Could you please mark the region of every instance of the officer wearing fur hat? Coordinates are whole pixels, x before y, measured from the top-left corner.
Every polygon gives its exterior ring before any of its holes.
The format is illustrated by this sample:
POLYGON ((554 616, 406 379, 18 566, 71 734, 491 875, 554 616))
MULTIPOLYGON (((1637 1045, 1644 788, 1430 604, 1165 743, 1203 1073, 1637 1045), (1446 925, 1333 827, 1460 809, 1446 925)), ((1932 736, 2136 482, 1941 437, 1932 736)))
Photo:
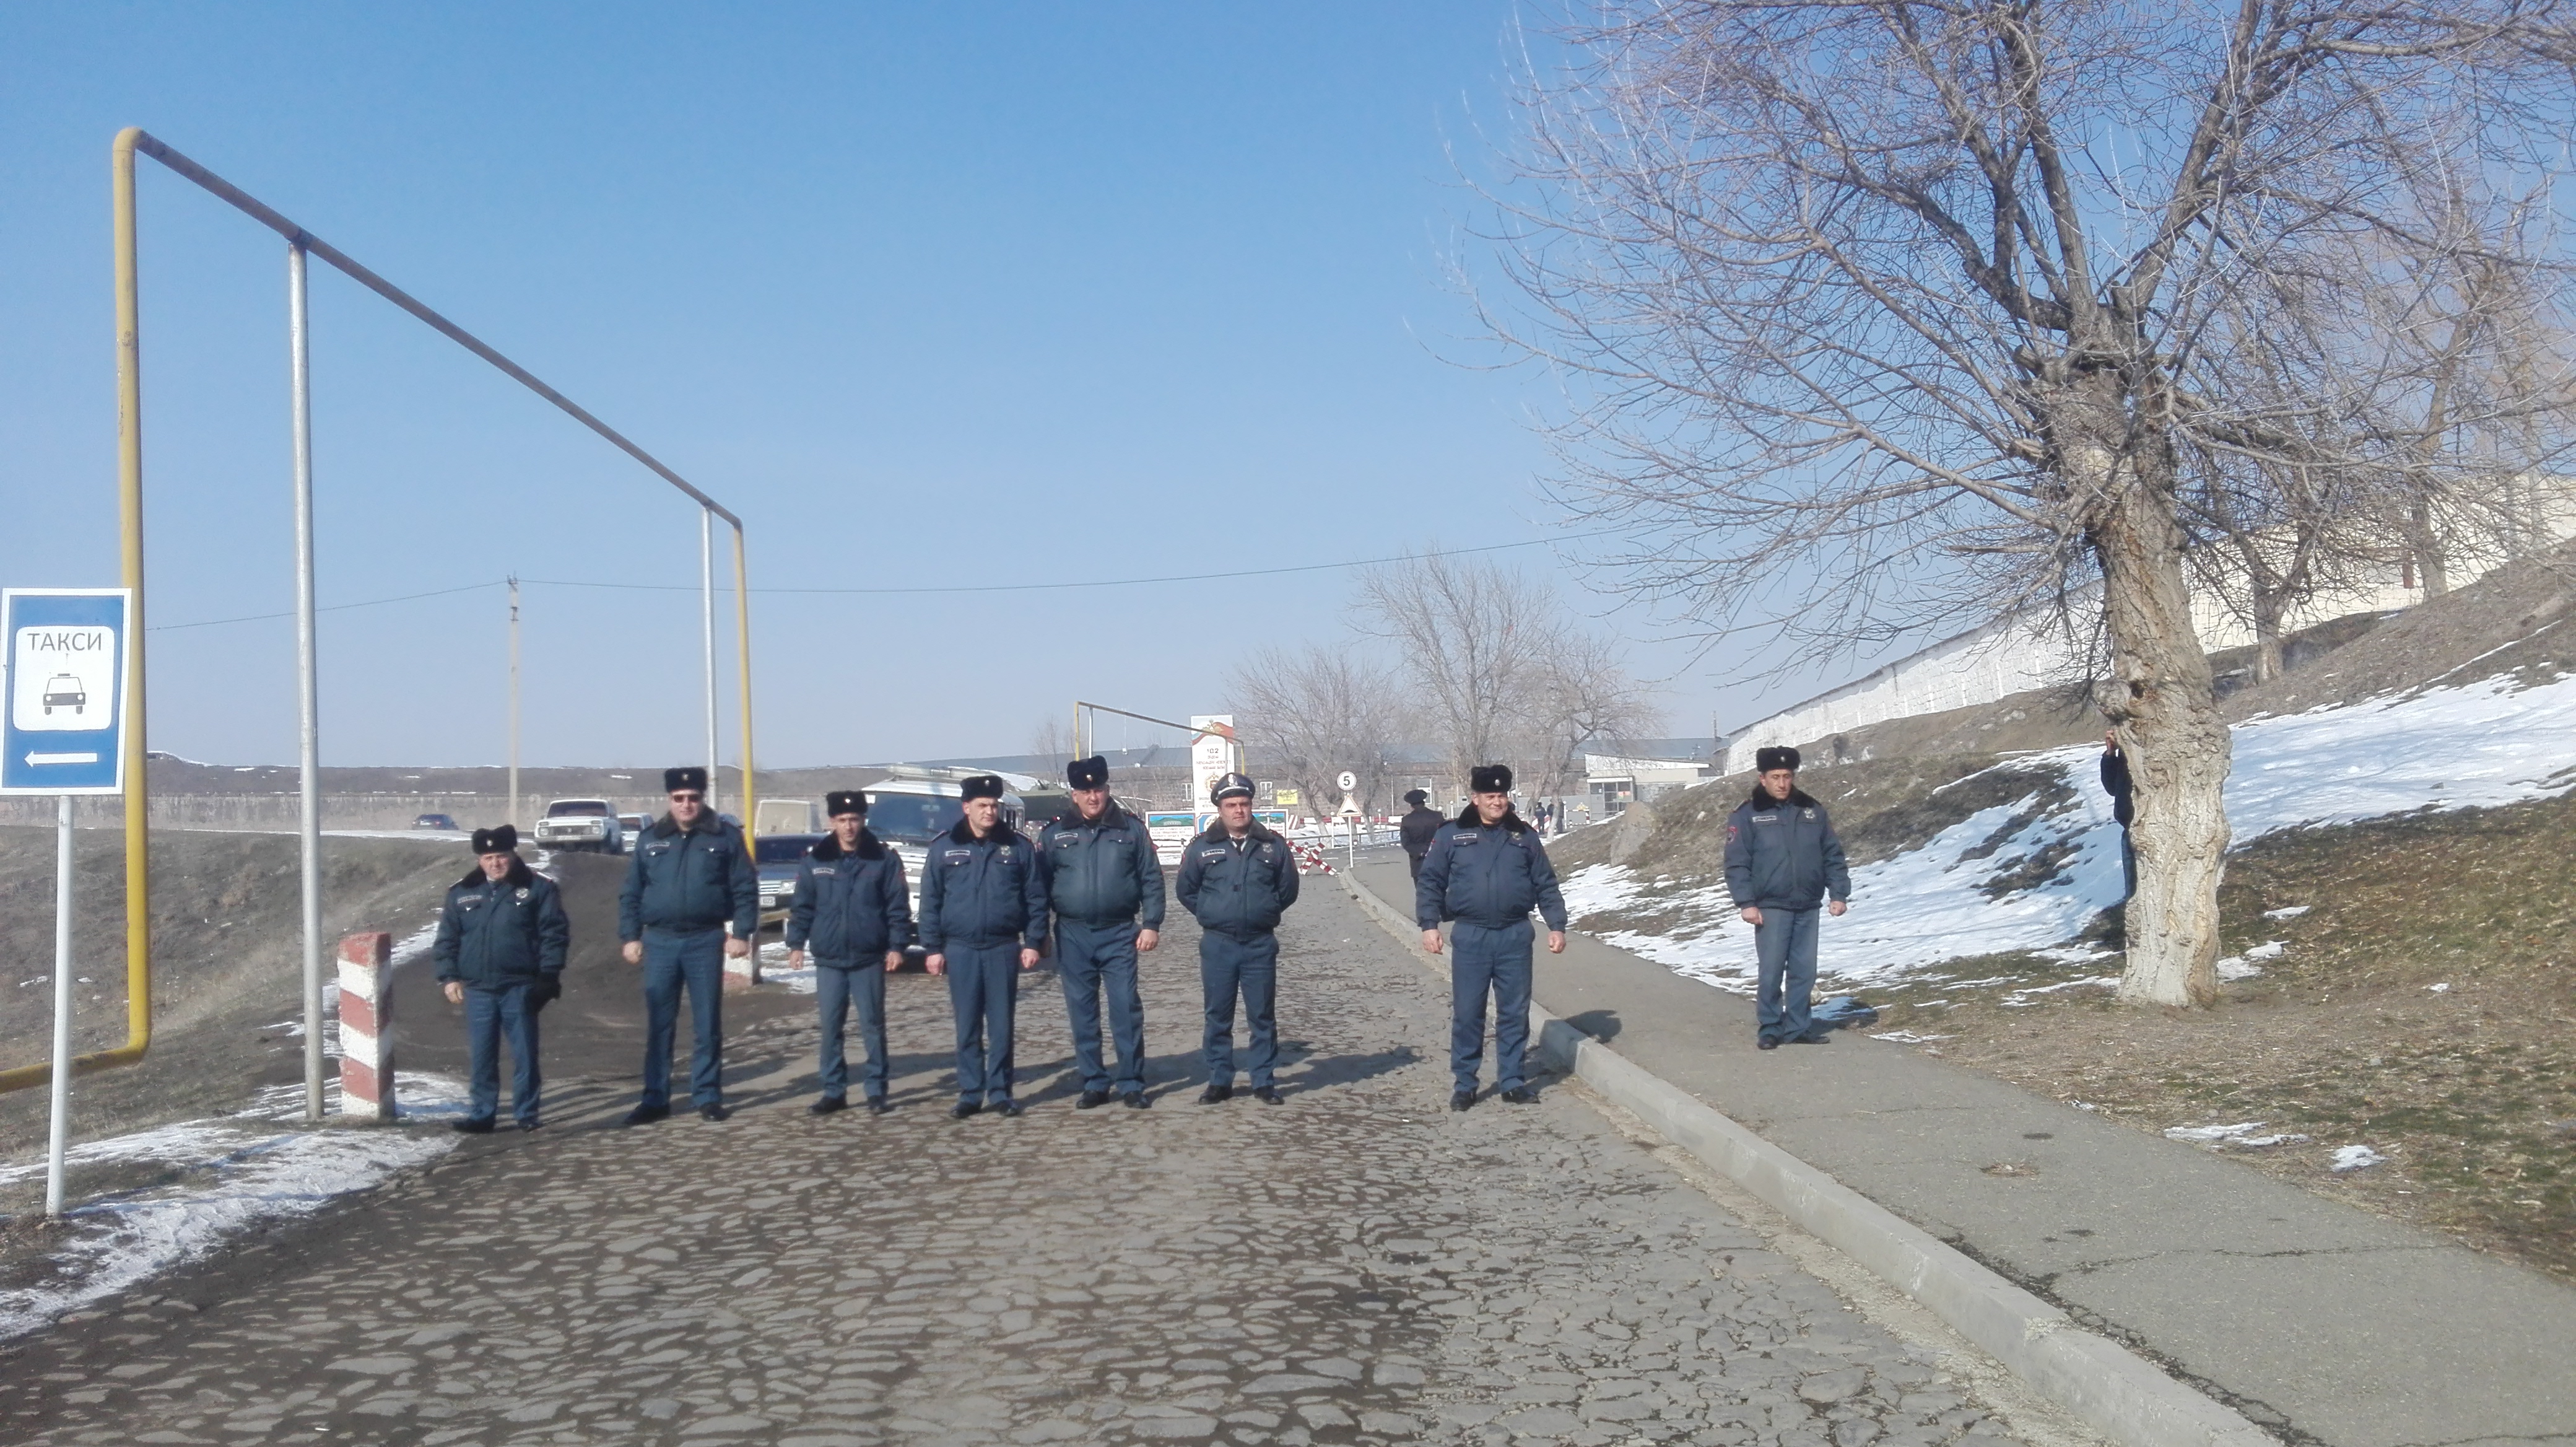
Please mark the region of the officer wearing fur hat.
POLYGON ((1817 964, 1819 905, 1835 917, 1844 914, 1852 888, 1844 851, 1824 806, 1796 786, 1799 751, 1780 745, 1757 750, 1758 782, 1750 797, 1729 816, 1723 864, 1730 894, 1743 919, 1756 929, 1758 1048, 1769 1051, 1783 1043, 1826 1045, 1830 1034, 1813 1026, 1811 1011, 1817 964))
POLYGON ((854 1004, 866 1055, 862 1092, 869 1111, 884 1114, 890 1074, 884 1023, 885 976, 900 965, 914 930, 901 858, 864 827, 868 804, 864 792, 830 791, 825 800, 832 833, 812 847, 801 861, 784 931, 790 967, 801 967, 809 950, 814 960, 821 1031, 818 1058, 820 1092, 809 1113, 826 1116, 846 1108, 845 1024, 854 1004))
POLYGON ((1109 794, 1106 758, 1096 756, 1071 762, 1065 771, 1074 807, 1038 831, 1040 873, 1056 919, 1057 973, 1064 992, 1082 1090, 1075 1108, 1092 1109, 1108 1103, 1113 1089, 1129 1108, 1145 1108, 1143 1017, 1138 981, 1139 954, 1155 949, 1165 914, 1165 884, 1153 840, 1141 820, 1121 808, 1109 794), (1103 1059, 1100 1013, 1105 990, 1118 1069, 1114 1080, 1103 1059))
POLYGON ((961 780, 964 818, 928 847, 920 889, 919 936, 930 972, 947 976, 955 1024, 958 1099, 950 1114, 962 1120, 986 1109, 1009 1118, 1022 1113, 1012 1097, 1017 976, 1038 964, 1047 929, 1048 900, 1032 846, 999 817, 1003 780, 988 773, 961 780))
POLYGON ((1442 815, 1428 806, 1426 792, 1417 788, 1404 793, 1403 801, 1412 807, 1399 821, 1400 843, 1407 857, 1411 877, 1418 881, 1425 857, 1438 830, 1446 821, 1442 815))
POLYGON ((478 866, 446 892, 432 953, 447 1001, 465 1006, 470 1062, 469 1113, 453 1127, 472 1134, 493 1131, 498 1111, 499 1054, 505 1034, 513 1060, 512 1106, 517 1128, 532 1131, 540 1125, 539 1010, 559 993, 571 932, 556 883, 532 871, 516 854, 517 834, 513 825, 474 831, 471 842, 478 866))
POLYGON ((1209 1106, 1230 1099, 1234 1075, 1233 1024, 1238 994, 1246 1017, 1248 1070, 1253 1096, 1268 1105, 1281 1103, 1273 1080, 1278 1056, 1275 1020, 1277 923, 1299 895, 1298 867, 1286 841, 1253 818, 1254 783, 1242 773, 1228 772, 1210 790, 1219 819, 1185 846, 1174 890, 1202 927, 1200 950, 1204 1015, 1203 1048, 1210 1077, 1198 1103, 1209 1106))
POLYGON ((639 1103, 626 1118, 627 1125, 649 1124, 668 1117, 672 1050, 681 993, 689 996, 694 1039, 690 1090, 699 1115, 711 1121, 726 1118, 721 1091, 721 999, 725 956, 747 956, 758 924, 757 872, 743 831, 705 809, 706 769, 681 766, 664 771, 670 811, 642 832, 635 846, 620 897, 620 936, 626 961, 643 966, 647 1014, 643 1086, 639 1103))
POLYGON ((1563 953, 1567 916, 1556 874, 1538 835, 1511 807, 1512 771, 1505 765, 1488 765, 1471 770, 1471 805, 1437 831, 1416 881, 1416 917, 1427 952, 1442 952, 1441 923, 1451 921, 1453 1111, 1466 1111, 1476 1102, 1489 993, 1495 1008, 1496 1080, 1503 1100, 1519 1105, 1537 1099, 1526 1083, 1525 1057, 1533 976, 1533 908, 1546 920, 1550 953, 1563 953))

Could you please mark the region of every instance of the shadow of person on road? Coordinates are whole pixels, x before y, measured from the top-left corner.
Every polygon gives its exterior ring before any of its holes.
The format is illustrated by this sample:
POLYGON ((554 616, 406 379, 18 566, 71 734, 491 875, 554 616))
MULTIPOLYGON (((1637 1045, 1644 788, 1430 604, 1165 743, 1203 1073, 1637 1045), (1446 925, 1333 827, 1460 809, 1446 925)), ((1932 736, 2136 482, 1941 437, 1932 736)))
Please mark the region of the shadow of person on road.
POLYGON ((1623 1027, 1615 1010, 1595 1009, 1564 1018, 1566 1024, 1596 1041, 1607 1043, 1615 1039, 1623 1027))

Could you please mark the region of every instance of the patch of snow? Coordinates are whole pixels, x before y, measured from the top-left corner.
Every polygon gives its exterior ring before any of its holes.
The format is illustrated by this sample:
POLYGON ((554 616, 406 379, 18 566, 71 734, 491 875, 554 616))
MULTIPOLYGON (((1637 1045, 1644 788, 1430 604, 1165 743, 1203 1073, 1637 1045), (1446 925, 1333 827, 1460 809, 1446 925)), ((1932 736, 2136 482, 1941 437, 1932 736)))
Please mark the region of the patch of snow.
MULTIPOLYGON (((70 1235, 52 1254, 57 1277, 40 1286, 0 1289, 0 1340, 23 1335, 86 1303, 114 1294, 182 1263, 210 1255, 232 1237, 264 1224, 310 1214, 342 1194, 372 1188, 397 1171, 434 1159, 459 1143, 450 1131, 323 1129, 281 1131, 261 1120, 282 1090, 294 1098, 279 1114, 302 1115, 302 1086, 272 1088, 244 1116, 176 1124, 72 1147, 66 1157, 74 1165, 126 1162, 164 1166, 180 1175, 175 1181, 107 1197, 67 1210, 70 1235)), ((403 1109, 434 1117, 452 1114, 439 1103, 464 1094, 460 1085, 435 1076, 397 1080, 403 1109)), ((46 1165, 41 1161, 0 1166, 0 1185, 42 1175, 46 1165)))
POLYGON ((2097 1113, 2103 1108, 2097 1104, 2071 1099, 2065 1103, 2081 1111, 2097 1113))
POLYGON ((2275 920, 2295 918, 2310 912, 2313 906, 2299 905, 2264 911, 2263 918, 2275 920))
POLYGON ((1944 1034, 1919 1034, 1906 1029, 1871 1034, 1870 1038, 1905 1044, 1919 1044, 1936 1042, 1956 1037, 1944 1034))
POLYGON ((2368 1168, 2383 1163, 2387 1159, 2368 1145, 2356 1144, 2336 1148, 2330 1167, 2333 1172, 2346 1173, 2368 1168))
POLYGON ((2106 975, 2070 979, 2046 985, 2017 990, 2006 996, 2001 1003, 2007 1006, 2024 1006, 2034 1003, 2030 997, 2071 989, 2090 986, 2111 987, 2120 984, 2120 976, 2106 975))
POLYGON ((2448 992, 2453 988, 2449 982, 2443 982, 2424 987, 2429 992, 2439 994, 2448 992))
POLYGON ((2266 1122, 2257 1121, 2218 1126, 2168 1128, 2162 1133, 2169 1139, 2187 1143, 2205 1145, 2213 1149, 2226 1147, 2257 1148, 2308 1142, 2313 1137, 2297 1133, 2255 1134, 2266 1122))
POLYGON ((2244 953, 2244 957, 2249 960, 2265 960, 2277 958, 2286 952, 2287 945, 2285 941, 2274 940, 2248 948, 2244 953))
MULTIPOLYGON (((2576 787, 2576 674, 2524 689, 2510 676, 2292 715, 2260 717, 2237 725, 2225 803, 2232 837, 2241 844, 2286 829, 2344 824, 2431 808, 2487 807, 2562 794, 2576 787), (2422 760, 2439 758, 2442 778, 2428 777, 2422 760)), ((2078 955, 2065 943, 2123 895, 2119 829, 2095 778, 2098 749, 2085 745, 2022 755, 1999 767, 2058 769, 2072 796, 1987 850, 1984 845, 2036 796, 1983 810, 1903 855, 1854 868, 1852 910, 1820 922, 1819 990, 1852 993, 1920 977, 1944 960, 1998 953, 2031 953, 2074 973, 2097 954, 2078 955), (1990 898, 1982 888, 2053 849, 2065 856, 2047 881, 1990 898)), ((1751 993, 1755 977, 1752 927, 1741 922, 1721 883, 1686 889, 1613 864, 1575 870, 1562 885, 1576 919, 1648 909, 1673 921, 1661 934, 1598 928, 1600 937, 1684 975, 1732 992, 1751 993)), ((2026 988, 2022 994, 2099 982, 2084 976, 2026 988)), ((2294 918, 2311 906, 2291 906, 2272 917, 2294 918)))

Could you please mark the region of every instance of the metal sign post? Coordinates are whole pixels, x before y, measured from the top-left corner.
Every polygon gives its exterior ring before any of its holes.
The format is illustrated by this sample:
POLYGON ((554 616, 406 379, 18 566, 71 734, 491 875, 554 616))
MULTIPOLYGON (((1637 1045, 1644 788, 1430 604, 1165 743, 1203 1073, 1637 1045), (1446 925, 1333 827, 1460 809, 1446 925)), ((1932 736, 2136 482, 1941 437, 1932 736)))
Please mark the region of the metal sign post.
POLYGON ((0 795, 58 795, 55 958, 46 1213, 54 1218, 62 1212, 72 1056, 74 856, 73 797, 82 794, 115 794, 123 792, 128 697, 127 673, 133 593, 125 589, 9 590, 0 593, 0 637, 5 637, 6 655, 0 655, 0 697, 5 697, 5 714, 0 714, 0 795))

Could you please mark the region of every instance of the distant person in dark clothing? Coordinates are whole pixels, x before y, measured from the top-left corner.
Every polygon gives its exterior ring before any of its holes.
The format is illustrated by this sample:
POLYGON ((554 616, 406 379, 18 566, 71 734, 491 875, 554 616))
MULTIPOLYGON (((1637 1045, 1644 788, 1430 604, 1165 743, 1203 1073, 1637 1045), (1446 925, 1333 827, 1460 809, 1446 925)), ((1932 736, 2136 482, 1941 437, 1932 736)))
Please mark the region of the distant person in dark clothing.
POLYGON ((1425 791, 1417 789, 1406 792, 1402 799, 1413 807, 1399 821, 1401 845, 1408 857, 1410 876, 1418 880, 1425 856, 1438 829, 1447 821, 1440 813, 1429 808, 1425 791))
POLYGON ((1728 820, 1723 866, 1729 889, 1743 919, 1756 928, 1758 1047, 1766 1051, 1782 1044, 1826 1044, 1831 1037, 1812 1023, 1812 994, 1817 970, 1819 905, 1836 917, 1844 914, 1852 888, 1844 851, 1824 806, 1795 786, 1800 757, 1794 748, 1771 746, 1757 750, 1758 783, 1751 796, 1728 820))
POLYGON ((2116 731, 2105 733, 2105 749, 2099 761, 2101 785, 2112 800, 2114 817, 2121 828, 2121 850, 2124 878, 2123 904, 2134 895, 2136 884, 2136 858, 2130 830, 2134 814, 2131 780, 2124 752, 2119 744, 2116 731))

